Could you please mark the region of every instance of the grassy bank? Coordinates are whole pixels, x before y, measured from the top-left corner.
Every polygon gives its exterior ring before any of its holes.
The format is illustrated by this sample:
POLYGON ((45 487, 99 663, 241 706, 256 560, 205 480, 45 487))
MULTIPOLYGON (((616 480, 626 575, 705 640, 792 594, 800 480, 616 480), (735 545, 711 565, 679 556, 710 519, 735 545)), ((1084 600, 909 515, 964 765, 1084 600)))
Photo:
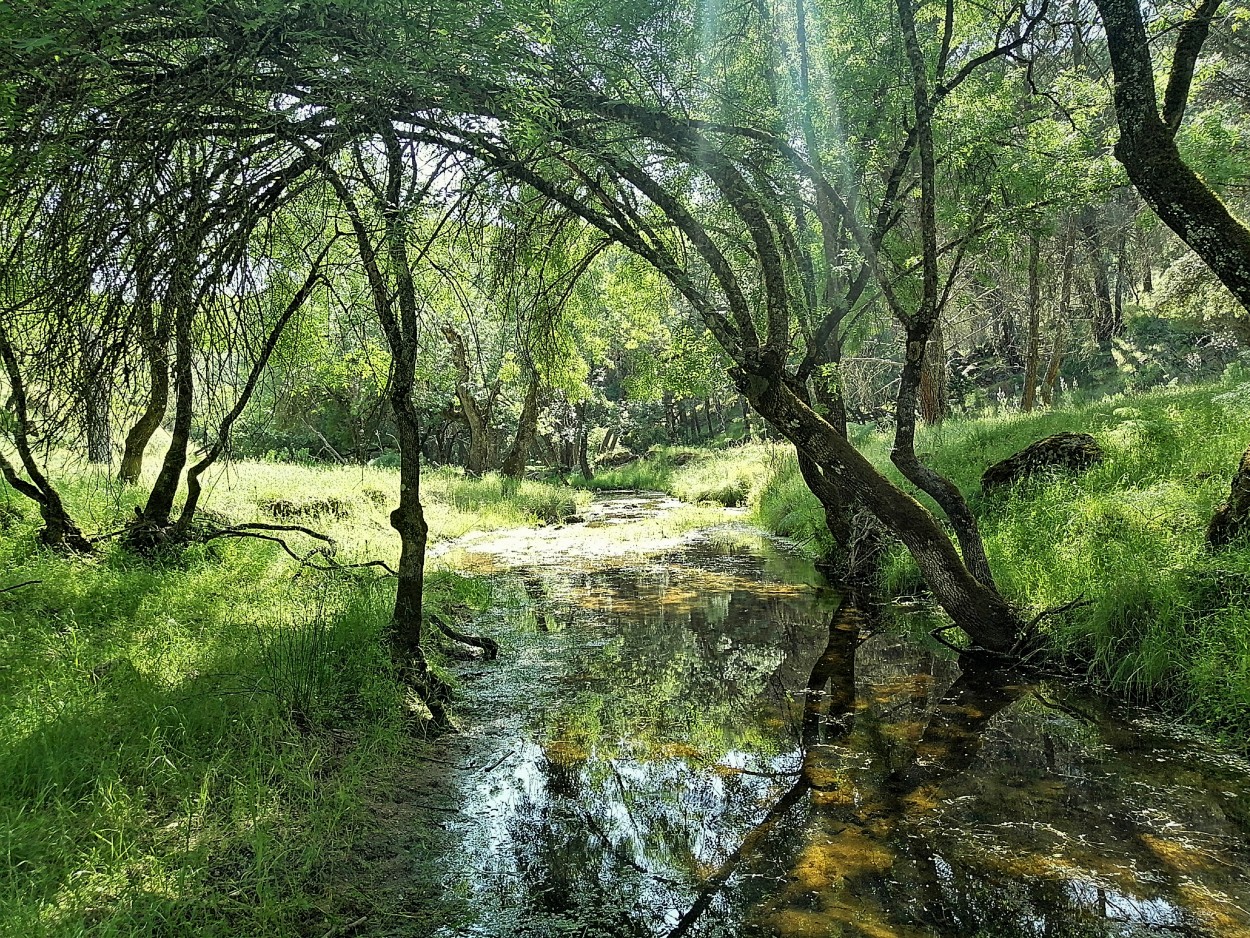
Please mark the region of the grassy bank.
POLYGON ((589 490, 627 489, 666 492, 692 504, 707 502, 729 507, 740 507, 757 502, 760 485, 774 471, 780 469, 788 447, 776 443, 757 442, 731 445, 720 449, 693 449, 686 447, 654 447, 645 455, 618 468, 598 470, 590 481, 577 476, 569 478, 572 485, 589 490))
MULTIPOLYGON (((1046 631, 1057 649, 1088 666, 1093 676, 1123 692, 1160 701, 1174 710, 1243 735, 1250 724, 1250 543, 1213 553, 1204 548, 1205 527, 1215 506, 1226 497, 1231 473, 1249 440, 1250 388, 1222 385, 1120 396, 1062 411, 952 420, 923 432, 917 447, 932 464, 961 485, 977 514, 999 585, 1013 601, 1034 612, 1083 597, 1092 604, 1044 622, 1046 631), (1038 439, 1059 431, 1091 432, 1106 452, 1106 460, 1085 475, 1042 478, 989 497, 980 495, 979 478, 986 467, 1038 439)), ((818 505, 803 485, 792 458, 785 459, 761 485, 755 510, 762 525, 820 548, 824 534, 818 505)), ((917 584, 918 575, 906 554, 897 551, 886 564, 886 586, 895 590, 917 584)), ((858 441, 879 465, 888 466, 888 439, 865 432, 858 441)))
MULTIPOLYGON (((325 933, 325 912, 334 905, 327 871, 351 844, 362 814, 362 777, 391 755, 420 713, 394 679, 382 639, 392 597, 390 580, 370 574, 300 572, 276 547, 254 541, 218 540, 161 565, 140 561, 108 541, 99 558, 69 560, 35 547, 35 507, 10 491, 0 503, 0 757, 0 935, 281 935, 325 933)), ((212 488, 205 507, 224 521, 275 520, 310 525, 340 539, 342 559, 393 558, 398 549, 386 518, 397 493, 393 471, 243 463, 233 466, 212 488)), ((578 510, 590 494, 550 485, 433 472, 424 491, 434 538, 558 519, 578 510)), ((116 488, 94 473, 66 475, 66 497, 90 532, 118 529, 142 493, 116 488)), ((458 597, 455 580, 436 574, 426 593, 435 605, 458 597)))

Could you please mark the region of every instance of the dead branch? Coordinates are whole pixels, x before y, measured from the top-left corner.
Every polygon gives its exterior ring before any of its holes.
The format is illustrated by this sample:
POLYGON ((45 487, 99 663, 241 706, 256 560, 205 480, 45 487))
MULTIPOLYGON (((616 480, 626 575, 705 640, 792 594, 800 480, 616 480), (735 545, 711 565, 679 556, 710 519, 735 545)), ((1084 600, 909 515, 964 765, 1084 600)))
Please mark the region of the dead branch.
POLYGON ((460 632, 447 624, 442 618, 436 615, 431 615, 430 620, 440 632, 455 641, 481 649, 485 654, 487 660, 495 660, 498 656, 499 648, 498 643, 489 637, 472 635, 460 632))

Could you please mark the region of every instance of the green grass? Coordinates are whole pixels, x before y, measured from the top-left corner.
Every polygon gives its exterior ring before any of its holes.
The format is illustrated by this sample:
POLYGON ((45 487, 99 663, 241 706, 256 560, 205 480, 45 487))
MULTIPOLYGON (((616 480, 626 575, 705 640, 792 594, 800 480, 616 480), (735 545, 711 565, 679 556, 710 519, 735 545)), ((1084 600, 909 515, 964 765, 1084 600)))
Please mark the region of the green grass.
POLYGON ((655 447, 646 455, 619 468, 596 472, 594 479, 588 481, 578 477, 571 479, 572 484, 593 490, 620 489, 666 492, 692 504, 713 503, 728 507, 743 507, 755 501, 760 487, 768 477, 773 463, 785 449, 780 444, 748 443, 710 450, 685 447, 655 447))
MULTIPOLYGON (((1220 385, 1117 396, 1065 410, 950 421, 922 433, 917 447, 929 462, 959 484, 977 513, 995 574, 1004 593, 1031 614, 1084 596, 1092 605, 1044 621, 1046 632, 1057 651, 1088 667, 1092 677, 1124 693, 1165 703, 1173 709, 1244 738, 1250 723, 1250 543, 1211 553, 1204 546, 1205 527, 1215 507, 1224 499, 1241 451, 1250 443, 1250 389, 1220 385), (1054 476, 1025 483, 1010 491, 981 496, 978 479, 988 465, 1049 434, 1066 430, 1092 433, 1106 451, 1106 461, 1081 476, 1054 476)), ((818 504, 803 485, 792 456, 781 460, 761 488, 755 514, 764 526, 819 548, 824 537, 818 504)), ((897 550, 888 557, 882 574, 886 590, 914 589, 920 578, 908 556, 897 550)), ((898 481, 888 462, 888 439, 867 432, 856 442, 898 481)))
MULTIPOLYGON (((160 563, 142 562, 108 540, 98 558, 68 559, 35 547, 38 512, 17 494, 0 490, 0 588, 37 581, 0 594, 0 936, 325 934, 336 900, 331 870, 363 828, 362 780, 396 753, 420 712, 394 678, 383 635, 393 597, 391 580, 368 574, 300 572, 275 546, 249 540, 217 540, 160 563)), ((386 518, 398 492, 393 470, 239 463, 228 468, 210 486, 204 508, 222 521, 283 520, 323 530, 339 539, 341 559, 396 558, 398 544, 386 518)), ((434 472, 423 489, 434 539, 564 517, 590 496, 559 486, 434 472)), ((60 466, 67 500, 90 533, 118 530, 144 491, 117 487, 100 474, 60 466)), ((479 582, 440 572, 426 582, 430 607, 488 602, 479 582)))

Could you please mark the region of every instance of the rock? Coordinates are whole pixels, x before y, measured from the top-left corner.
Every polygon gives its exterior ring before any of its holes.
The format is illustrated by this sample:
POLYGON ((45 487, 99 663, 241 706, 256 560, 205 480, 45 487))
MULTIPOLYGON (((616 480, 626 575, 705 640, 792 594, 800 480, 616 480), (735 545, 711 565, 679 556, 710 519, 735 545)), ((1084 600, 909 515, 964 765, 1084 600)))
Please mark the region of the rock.
POLYGON ((1242 456, 1237 470, 1232 479, 1229 499, 1215 512, 1209 524, 1206 535, 1207 544, 1214 549, 1228 544, 1246 529, 1247 522, 1250 517, 1250 450, 1247 450, 1242 456))
POLYGON ((616 469, 635 461, 640 457, 629 451, 619 448, 610 452, 598 456, 595 461, 596 467, 600 469, 616 469))
POLYGON ((996 488, 1014 483, 1042 471, 1056 469, 1077 472, 1086 470, 1104 459, 1104 453, 1095 439, 1088 434, 1063 432, 1040 440, 1009 457, 989 467, 984 473, 981 481, 982 491, 987 493, 996 488))

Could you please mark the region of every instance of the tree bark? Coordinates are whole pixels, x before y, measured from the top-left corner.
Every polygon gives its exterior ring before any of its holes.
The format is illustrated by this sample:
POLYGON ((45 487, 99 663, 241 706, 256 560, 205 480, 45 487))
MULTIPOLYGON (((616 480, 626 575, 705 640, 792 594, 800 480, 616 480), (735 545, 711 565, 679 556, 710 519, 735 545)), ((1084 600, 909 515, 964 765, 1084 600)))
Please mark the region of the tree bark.
POLYGON ((53 549, 93 554, 94 548, 74 521, 59 494, 35 459, 30 438, 31 427, 30 412, 25 380, 7 330, 0 324, 0 354, 10 386, 10 406, 13 411, 12 437, 22 466, 29 480, 25 479, 8 458, 0 454, 0 472, 11 487, 37 503, 44 524, 38 539, 53 549))
POLYGON ((921 417, 927 424, 934 425, 941 423, 949 414, 949 388, 947 352, 940 321, 934 327, 926 343, 921 371, 918 404, 921 417))
POLYGON ((462 416, 469 432, 469 442, 465 468, 469 473, 480 474, 487 470, 489 463, 490 441, 490 415, 488 410, 484 410, 472 393, 472 380, 464 340, 460 333, 449 325, 443 325, 442 332, 452 349, 453 362, 456 370, 456 394, 461 407, 462 416))
POLYGON ((1167 225, 1196 252, 1243 306, 1250 310, 1250 230, 1182 159, 1173 135, 1183 115, 1181 103, 1188 93, 1188 86, 1206 30, 1219 7, 1219 1, 1206 2, 1182 27, 1177 52, 1184 41, 1186 54, 1174 59, 1173 77, 1169 81, 1171 127, 1159 113, 1152 58, 1138 0, 1095 0, 1104 22, 1112 66, 1116 115, 1120 133, 1114 152, 1143 198, 1167 225))
POLYGON ((588 481, 593 480, 593 472, 588 459, 589 413, 589 407, 587 401, 580 401, 576 408, 578 422, 577 439, 577 453, 579 469, 584 479, 588 481))
POLYGON ((749 363, 753 367, 735 369, 733 375, 755 410, 819 466, 830 482, 870 511, 910 551, 936 600, 978 646, 1004 654, 1013 649, 1021 624, 1017 614, 995 589, 974 576, 937 520, 925 507, 877 471, 870 462, 780 379, 780 361, 770 362, 766 357, 749 363))
POLYGON ((538 397, 540 378, 536 369, 531 368, 522 409, 514 442, 503 460, 500 471, 503 475, 515 479, 521 479, 524 475, 530 450, 537 430, 538 412, 538 397))
POLYGON ((171 327, 170 305, 165 303, 154 325, 150 300, 145 310, 141 311, 139 321, 141 348, 148 367, 149 384, 147 400, 143 412, 127 434, 118 473, 119 481, 128 484, 137 483, 140 477, 146 448, 164 418, 168 403, 170 387, 168 349, 171 327))
POLYGON ((1074 233, 1070 221, 1065 226, 1063 249, 1063 260, 1059 304, 1056 314, 1052 348, 1045 376, 1042 383, 1041 396, 1043 403, 1048 406, 1052 404, 1066 348, 1068 324, 1070 314, 1073 277, 1073 243, 1074 233))
POLYGON ((1035 399, 1040 355, 1040 235, 1035 231, 1030 235, 1028 276, 1029 280, 1028 311, 1028 337, 1025 364, 1024 386, 1021 404, 1022 410, 1027 413, 1032 411, 1035 399))
POLYGON ((1086 207, 1081 216, 1081 229, 1085 242, 1088 263, 1094 286, 1095 313, 1092 319, 1093 333, 1099 347, 1106 356, 1111 354, 1112 340, 1116 333, 1115 312, 1111 293, 1109 268, 1104 254, 1103 236, 1094 209, 1086 207))

